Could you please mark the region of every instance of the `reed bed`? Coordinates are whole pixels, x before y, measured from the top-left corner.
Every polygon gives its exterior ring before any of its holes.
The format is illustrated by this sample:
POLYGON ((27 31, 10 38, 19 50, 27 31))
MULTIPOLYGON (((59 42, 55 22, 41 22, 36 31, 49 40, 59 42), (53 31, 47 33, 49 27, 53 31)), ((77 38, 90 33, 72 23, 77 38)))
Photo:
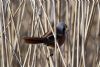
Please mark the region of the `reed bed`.
POLYGON ((0 66, 3 67, 100 67, 100 1, 98 0, 0 0, 0 66), (63 46, 59 47, 58 43, 56 42, 55 43, 55 49, 51 49, 51 48, 46 46, 42 44, 26 44, 26 43, 22 41, 22 37, 26 36, 35 37, 40 37, 47 32, 51 30, 52 31, 56 41, 56 30, 56 24, 60 22, 61 21, 62 21, 66 23, 68 27, 67 29, 66 38, 65 42, 63 46), (54 55, 52 56, 50 56, 50 52, 54 51, 54 55))

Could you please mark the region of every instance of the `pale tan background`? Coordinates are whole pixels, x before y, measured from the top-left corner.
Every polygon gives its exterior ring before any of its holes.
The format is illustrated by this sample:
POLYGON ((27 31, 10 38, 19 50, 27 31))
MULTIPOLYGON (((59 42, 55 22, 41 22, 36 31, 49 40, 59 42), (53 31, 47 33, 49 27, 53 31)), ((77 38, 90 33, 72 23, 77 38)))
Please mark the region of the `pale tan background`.
POLYGON ((72 0, 0 0, 0 30, 1 28, 0 35, 0 63, 1 67, 100 67, 100 7, 99 0, 78 0, 80 1, 74 0, 76 1, 72 0), (22 41, 21 38, 24 36, 41 36, 46 32, 50 30, 51 30, 50 24, 49 24, 50 22, 52 26, 52 23, 56 22, 58 23, 59 21, 63 21, 67 24, 68 28, 66 40, 64 44, 61 48, 61 55, 58 50, 57 53, 58 54, 48 58, 49 54, 48 48, 42 44, 34 45, 30 46, 22 41), (82 17, 83 15, 83 19, 82 21, 82 17), (63 59, 61 58, 62 56, 63 58, 63 59), (54 1, 54 5, 53 3, 54 1), (79 44, 79 48, 78 46, 79 44), (56 56, 56 60, 55 58, 56 56))

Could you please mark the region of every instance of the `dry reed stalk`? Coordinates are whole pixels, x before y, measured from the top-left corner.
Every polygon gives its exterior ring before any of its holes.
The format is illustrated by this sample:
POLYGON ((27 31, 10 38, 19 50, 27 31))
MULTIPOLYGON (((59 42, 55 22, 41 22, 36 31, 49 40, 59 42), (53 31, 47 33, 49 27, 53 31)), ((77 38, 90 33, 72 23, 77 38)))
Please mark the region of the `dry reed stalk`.
MULTIPOLYGON (((3 2, 5 1, 0 0, 1 4, 1 9, 2 13, 0 14, 2 17, 0 18, 1 24, 2 34, 1 39, 2 37, 2 44, 0 49, 1 51, 1 58, 2 56, 1 62, 2 60, 1 65, 3 67, 13 67, 16 62, 17 64, 15 65, 22 67, 42 67, 40 66, 47 67, 71 67, 87 67, 86 58, 88 58, 84 55, 88 55, 86 50, 84 49, 88 46, 86 46, 89 36, 87 35, 90 34, 90 31, 93 24, 92 19, 92 18, 94 11, 95 5, 97 2, 98 14, 98 15, 96 27, 96 37, 97 51, 96 55, 93 59, 93 66, 99 67, 100 65, 99 56, 99 52, 100 46, 98 45, 99 43, 99 28, 100 24, 99 22, 100 18, 99 13, 100 12, 99 1, 95 2, 95 0, 79 0, 73 1, 75 0, 68 0, 63 2, 66 2, 66 4, 63 11, 62 8, 62 3, 63 1, 59 0, 60 1, 50 0, 28 0, 30 1, 23 0, 19 1, 19 4, 16 3, 17 5, 16 9, 14 10, 12 6, 13 3, 12 0, 5 3, 3 2), (27 9, 26 11, 27 2, 31 3, 30 4, 30 9, 33 11, 29 13, 32 14, 30 19, 28 21, 29 26, 27 30, 28 32, 27 34, 30 36, 40 36, 42 35, 49 30, 52 30, 55 40, 55 53, 54 58, 50 57, 47 60, 47 57, 49 54, 50 53, 49 48, 44 46, 38 45, 33 46, 31 45, 28 46, 26 52, 25 50, 24 56, 22 56, 23 54, 21 47, 20 38, 21 34, 21 29, 23 25, 23 20, 25 20, 25 16, 27 9), (63 19, 62 18, 62 16, 65 9, 66 14, 65 12, 64 15, 65 13, 64 19, 69 28, 71 29, 68 35, 68 40, 66 40, 64 47, 63 53, 62 53, 58 44, 56 40, 56 22, 58 22, 63 19), (52 27, 51 21, 52 23, 54 20, 54 30, 52 27), (96 62, 95 58, 97 58, 98 59, 97 64, 95 64, 96 62), (58 62, 60 58, 61 58, 60 62, 58 62), (5 14, 6 11, 8 15, 5 14), (80 53, 81 51, 81 55, 80 57, 80 53), (6 8, 2 7, 5 6, 6 8), (7 11, 3 10, 6 9, 7 11), (79 38, 82 37, 81 39, 79 38), (76 61, 78 62, 75 62, 76 61)), ((24 46, 26 46, 25 44, 24 46)))

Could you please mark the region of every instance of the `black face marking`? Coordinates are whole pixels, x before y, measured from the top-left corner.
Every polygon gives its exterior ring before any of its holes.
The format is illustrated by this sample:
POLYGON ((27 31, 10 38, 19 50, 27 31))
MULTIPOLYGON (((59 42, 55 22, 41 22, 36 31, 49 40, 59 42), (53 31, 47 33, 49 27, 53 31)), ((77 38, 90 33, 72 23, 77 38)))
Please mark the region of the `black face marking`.
POLYGON ((55 31, 57 31, 57 35, 64 35, 65 34, 65 30, 67 26, 66 25, 64 22, 60 22, 57 26, 57 30, 55 31))

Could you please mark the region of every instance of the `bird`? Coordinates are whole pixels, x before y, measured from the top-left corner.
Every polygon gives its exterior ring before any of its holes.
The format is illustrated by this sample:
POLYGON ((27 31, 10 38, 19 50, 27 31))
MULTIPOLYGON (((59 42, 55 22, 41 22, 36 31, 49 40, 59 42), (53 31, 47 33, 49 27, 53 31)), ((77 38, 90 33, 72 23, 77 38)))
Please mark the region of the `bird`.
MULTIPOLYGON (((23 37, 24 41, 29 44, 37 44, 44 43, 44 45, 49 46, 54 48, 55 46, 55 41, 54 36, 52 32, 53 31, 50 31, 46 33, 40 37, 23 37)), ((67 26, 64 22, 59 22, 56 27, 56 39, 57 41, 59 46, 63 46, 62 45, 65 41, 65 34, 67 33, 65 33, 67 26)))

